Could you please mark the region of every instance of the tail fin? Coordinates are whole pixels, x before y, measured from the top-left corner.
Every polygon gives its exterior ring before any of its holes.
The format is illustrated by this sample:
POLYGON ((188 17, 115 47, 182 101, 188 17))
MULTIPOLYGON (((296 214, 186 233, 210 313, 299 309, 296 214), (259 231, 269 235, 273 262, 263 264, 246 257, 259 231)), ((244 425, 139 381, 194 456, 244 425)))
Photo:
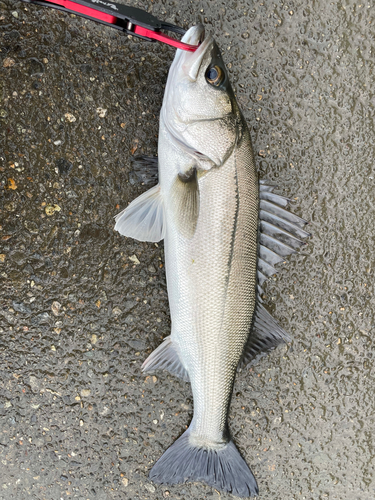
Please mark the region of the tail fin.
POLYGON ((258 486, 255 478, 232 440, 225 447, 218 449, 196 447, 189 442, 189 429, 170 446, 150 471, 149 477, 154 483, 169 484, 176 484, 191 481, 201 481, 220 490, 226 491, 240 497, 258 496, 258 486))

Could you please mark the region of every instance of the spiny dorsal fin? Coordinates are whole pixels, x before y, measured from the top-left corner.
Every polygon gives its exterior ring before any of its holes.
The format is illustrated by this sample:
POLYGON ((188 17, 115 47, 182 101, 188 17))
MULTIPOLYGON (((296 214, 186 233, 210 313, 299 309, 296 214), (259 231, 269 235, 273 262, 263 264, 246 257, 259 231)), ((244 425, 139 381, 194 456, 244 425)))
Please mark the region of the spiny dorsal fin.
POLYGON ((261 304, 263 291, 262 286, 268 277, 278 272, 274 266, 283 261, 285 257, 297 251, 301 246, 305 244, 303 240, 311 235, 303 229, 308 222, 285 209, 290 200, 272 192, 277 186, 272 182, 261 179, 259 189, 260 207, 259 214, 259 247, 257 269, 258 286, 257 287, 258 297, 253 319, 253 325, 244 352, 242 360, 239 364, 239 368, 242 368, 266 352, 282 343, 290 341, 289 335, 280 327, 276 321, 265 309, 261 304))
POLYGON ((292 223, 302 229, 308 222, 303 219, 288 211, 276 204, 271 201, 268 201, 261 198, 260 201, 260 210, 267 212, 284 219, 286 221, 292 223))
POLYGON ((273 267, 278 263, 283 261, 286 256, 296 252, 299 248, 305 244, 303 240, 311 235, 303 229, 308 222, 285 209, 290 200, 272 192, 277 186, 271 182, 263 179, 260 183, 259 199, 260 197, 259 212, 259 217, 260 221, 259 228, 258 284, 258 290, 260 295, 263 293, 262 286, 266 279, 278 271, 273 267))

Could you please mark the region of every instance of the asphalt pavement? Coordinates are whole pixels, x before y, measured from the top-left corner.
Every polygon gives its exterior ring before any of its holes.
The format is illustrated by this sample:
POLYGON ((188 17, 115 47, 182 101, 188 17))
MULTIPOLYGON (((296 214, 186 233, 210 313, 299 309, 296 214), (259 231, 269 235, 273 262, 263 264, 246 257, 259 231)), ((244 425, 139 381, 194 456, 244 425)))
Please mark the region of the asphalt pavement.
MULTIPOLYGON (((132 38, 104 26, 75 16, 11 0, 0 1, 0 500, 95 500, 228 499, 234 497, 197 482, 174 486, 156 486, 146 478, 152 465, 188 425, 193 412, 190 386, 163 372, 147 376, 139 370, 144 359, 171 331, 162 244, 141 243, 114 233, 114 216, 147 187, 131 173, 130 156, 157 152, 158 120, 168 70, 175 52, 173 48, 132 38)), ((374 395, 374 183, 374 70, 375 10, 372 2, 353 1, 177 1, 130 2, 184 28, 202 21, 220 45, 239 103, 248 122, 260 177, 278 182, 278 192, 292 199, 292 211, 310 221, 311 238, 300 254, 290 257, 265 288, 264 305, 293 337, 292 343, 276 350, 237 376, 230 413, 230 429, 238 446, 258 480, 261 500, 371 500, 375 498, 374 459, 375 400, 374 395)))

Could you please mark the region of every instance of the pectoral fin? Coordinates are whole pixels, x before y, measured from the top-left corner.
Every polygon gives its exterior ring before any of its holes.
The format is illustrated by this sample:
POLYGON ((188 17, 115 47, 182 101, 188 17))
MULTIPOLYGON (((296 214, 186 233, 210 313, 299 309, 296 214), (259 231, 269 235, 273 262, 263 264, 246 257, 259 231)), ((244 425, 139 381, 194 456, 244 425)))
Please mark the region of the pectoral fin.
POLYGON ((189 239, 192 238, 195 232, 198 220, 199 212, 199 187, 196 168, 193 168, 185 174, 178 174, 172 188, 171 196, 172 202, 172 206, 175 222, 180 234, 189 239))
POLYGON ((164 205, 159 184, 147 191, 137 198, 124 210, 115 217, 116 222, 115 226, 115 230, 119 231, 122 235, 141 241, 157 242, 164 238, 165 232, 165 224, 164 205))

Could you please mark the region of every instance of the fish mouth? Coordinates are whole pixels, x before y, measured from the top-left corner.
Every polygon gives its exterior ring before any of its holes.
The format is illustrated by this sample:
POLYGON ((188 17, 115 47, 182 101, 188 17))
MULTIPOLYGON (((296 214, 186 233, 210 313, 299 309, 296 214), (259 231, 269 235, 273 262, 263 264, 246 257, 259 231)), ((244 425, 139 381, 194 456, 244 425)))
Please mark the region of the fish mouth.
POLYGON ((204 41, 205 37, 205 29, 203 25, 201 24, 196 24, 198 25, 193 26, 187 31, 183 37, 182 36, 181 42, 186 43, 192 45, 199 45, 204 41))
POLYGON ((196 80, 203 60, 208 50, 212 48, 214 41, 213 37, 209 35, 206 36, 205 28, 202 24, 198 24, 193 26, 186 32, 181 41, 199 47, 193 52, 180 51, 175 60, 174 65, 175 66, 181 67, 185 75, 192 81, 196 80))

